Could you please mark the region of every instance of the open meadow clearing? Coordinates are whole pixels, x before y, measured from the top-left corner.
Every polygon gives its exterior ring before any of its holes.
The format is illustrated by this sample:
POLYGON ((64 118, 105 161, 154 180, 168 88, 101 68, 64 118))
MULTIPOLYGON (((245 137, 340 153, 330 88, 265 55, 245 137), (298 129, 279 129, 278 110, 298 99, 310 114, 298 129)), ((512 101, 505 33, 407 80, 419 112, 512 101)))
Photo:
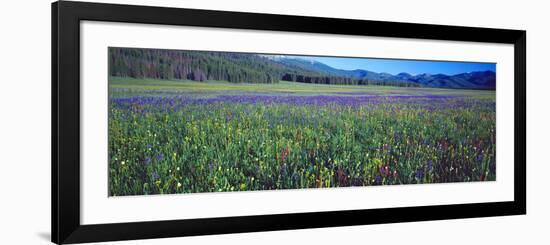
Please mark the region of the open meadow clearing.
POLYGON ((286 81, 267 84, 147 79, 109 77, 109 196, 288 189, 405 184, 483 181, 494 181, 496 177, 495 153, 496 149, 495 130, 495 90, 443 89, 439 88, 309 84, 286 81))

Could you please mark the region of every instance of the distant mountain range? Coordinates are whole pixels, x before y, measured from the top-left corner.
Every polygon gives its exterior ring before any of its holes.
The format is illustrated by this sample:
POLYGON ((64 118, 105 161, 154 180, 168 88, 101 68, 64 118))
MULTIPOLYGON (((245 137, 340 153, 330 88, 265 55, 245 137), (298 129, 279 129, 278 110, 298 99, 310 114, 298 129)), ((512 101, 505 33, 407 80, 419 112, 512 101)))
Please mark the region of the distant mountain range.
POLYGON ((394 75, 387 73, 379 73, 363 69, 349 70, 338 69, 317 61, 282 55, 267 55, 231 52, 174 50, 127 48, 109 47, 109 74, 113 76, 143 78, 204 81, 211 80, 218 80, 236 83, 276 83, 281 80, 317 84, 364 85, 398 86, 403 87, 427 87, 473 89, 496 89, 496 74, 491 71, 479 71, 454 75, 436 74, 426 74, 412 75, 404 72, 394 75))
POLYGON ((366 79, 372 81, 392 81, 407 82, 417 84, 423 87, 477 89, 496 89, 496 74, 492 71, 478 71, 453 75, 437 74, 425 74, 412 75, 404 72, 394 75, 387 73, 379 73, 367 70, 360 69, 350 70, 337 69, 323 63, 316 61, 285 56, 263 56, 274 61, 288 66, 319 73, 334 76, 341 76, 359 79, 366 79))

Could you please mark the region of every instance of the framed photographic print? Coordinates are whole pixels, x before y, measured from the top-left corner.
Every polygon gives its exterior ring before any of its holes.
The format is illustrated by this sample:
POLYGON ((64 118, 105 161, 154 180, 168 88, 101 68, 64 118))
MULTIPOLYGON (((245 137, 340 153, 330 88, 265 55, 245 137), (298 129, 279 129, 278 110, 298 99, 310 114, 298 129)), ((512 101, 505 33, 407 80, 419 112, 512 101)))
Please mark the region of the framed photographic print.
POLYGON ((184 9, 61 1, 52 4, 52 242, 73 243, 355 225, 526 214, 525 120, 526 31, 404 23, 184 9))

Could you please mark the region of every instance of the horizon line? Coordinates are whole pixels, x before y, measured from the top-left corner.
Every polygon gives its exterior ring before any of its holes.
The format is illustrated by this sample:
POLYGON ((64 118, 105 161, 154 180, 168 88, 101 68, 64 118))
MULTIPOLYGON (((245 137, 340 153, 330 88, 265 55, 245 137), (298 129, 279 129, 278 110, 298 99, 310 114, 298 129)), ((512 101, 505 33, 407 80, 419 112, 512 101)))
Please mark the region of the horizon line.
MULTIPOLYGON (((281 56, 290 59, 302 60, 307 61, 313 61, 330 67, 334 69, 345 71, 355 71, 360 70, 369 72, 373 72, 379 74, 388 74, 394 76, 396 76, 402 73, 405 73, 412 76, 416 76, 425 74, 430 75, 440 75, 453 76, 463 74, 478 72, 492 72, 496 74, 496 70, 484 69, 474 70, 462 72, 452 73, 445 73, 441 72, 437 73, 424 72, 414 73, 403 71, 398 72, 394 73, 382 71, 377 71, 370 69, 366 68, 362 68, 348 69, 336 67, 325 62, 319 61, 314 58, 322 58, 347 59, 370 60, 397 61, 411 62, 415 62, 456 63, 479 64, 495 65, 495 69, 496 69, 496 63, 488 62, 461 61, 441 60, 428 60, 414 59, 392 58, 366 57, 333 56, 318 56, 312 55, 290 54, 268 54, 256 53, 256 55, 265 56, 281 56), (310 57, 312 59, 306 59, 310 57)), ((241 53, 239 52, 233 52, 236 53, 241 53)))

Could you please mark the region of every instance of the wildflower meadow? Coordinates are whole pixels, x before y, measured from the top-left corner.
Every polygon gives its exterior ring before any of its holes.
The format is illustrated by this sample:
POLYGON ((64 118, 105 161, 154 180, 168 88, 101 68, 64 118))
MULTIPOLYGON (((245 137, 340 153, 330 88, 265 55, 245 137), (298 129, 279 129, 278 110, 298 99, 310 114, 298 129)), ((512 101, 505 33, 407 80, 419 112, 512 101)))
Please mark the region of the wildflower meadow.
POLYGON ((309 84, 289 81, 269 84, 237 84, 221 81, 201 81, 131 78, 112 76, 109 80, 109 120, 108 124, 109 144, 109 196, 292 189, 485 181, 496 181, 495 90, 482 90, 345 85, 309 84))

